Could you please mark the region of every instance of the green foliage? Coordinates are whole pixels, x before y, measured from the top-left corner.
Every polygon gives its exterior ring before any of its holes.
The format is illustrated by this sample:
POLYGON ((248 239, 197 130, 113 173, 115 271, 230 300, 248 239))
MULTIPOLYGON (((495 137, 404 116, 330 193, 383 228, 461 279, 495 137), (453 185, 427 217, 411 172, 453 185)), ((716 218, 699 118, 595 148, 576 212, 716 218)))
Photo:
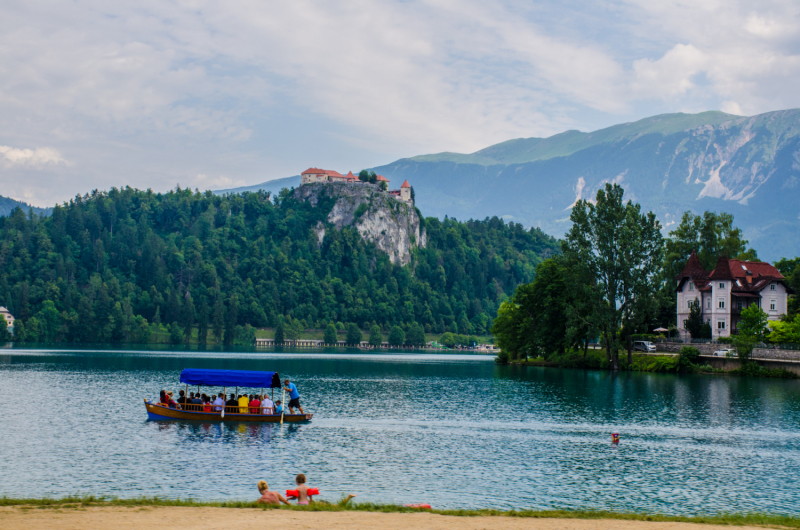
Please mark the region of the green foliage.
POLYGON ((368 204, 364 203, 361 203, 356 209, 354 213, 354 217, 355 219, 359 219, 367 212, 369 208, 368 204))
POLYGON ((8 306, 28 340, 46 339, 61 342, 126 342, 142 340, 141 319, 156 325, 178 322, 186 337, 197 332, 198 339, 234 344, 237 326, 274 327, 282 316, 314 328, 324 322, 354 323, 363 328, 374 321, 382 327, 419 325, 439 329, 453 325, 469 333, 490 327, 501 302, 520 284, 532 281, 537 263, 559 250, 555 240, 540 231, 495 218, 477 221, 426 219, 427 247, 415 250, 413 267, 392 264, 387 255, 363 240, 354 228, 328 228, 321 246, 312 229, 325 220, 334 202, 321 200, 316 207, 294 198, 288 191, 275 198, 264 192, 223 196, 178 189, 165 194, 117 188, 78 197, 54 209, 50 218, 28 217, 19 209, 0 219, 0 305, 8 306))
POLYGON ((732 344, 736 350, 738 359, 743 363, 751 362, 752 353, 756 345, 759 341, 757 336, 743 334, 741 333, 733 337, 732 344))
POLYGON ((730 373, 747 377, 761 377, 787 379, 798 379, 798 375, 783 368, 774 368, 772 369, 763 367, 754 362, 743 363, 739 369, 733 370, 730 373))
POLYGON ((171 344, 177 345, 182 343, 184 338, 184 334, 182 328, 177 322, 173 322, 169 327, 169 331, 170 339, 171 344))
POLYGON ((357 345, 363 340, 363 336, 361 331, 355 323, 349 323, 347 330, 346 339, 346 343, 352 345, 357 345))
POLYGON ((769 341, 775 343, 800 343, 800 313, 795 315, 793 320, 769 321, 768 325, 771 331, 768 336, 769 341))
POLYGON ((742 230, 733 226, 733 215, 728 213, 718 213, 706 211, 702 216, 693 214, 687 211, 683 215, 681 222, 675 229, 670 232, 670 237, 666 241, 665 261, 666 277, 671 279, 681 273, 692 251, 696 250, 701 263, 706 270, 714 270, 717 260, 721 256, 749 261, 758 261, 756 251, 747 248, 748 241, 744 239, 742 230))
POLYGON ((389 332, 388 341, 391 346, 400 346, 404 344, 406 339, 405 334, 402 328, 398 326, 393 326, 389 332))
MULTIPOLYGON (((562 243, 562 250, 569 263, 578 264, 587 269, 586 288, 584 295, 594 302, 593 320, 602 331, 607 344, 611 344, 623 322, 628 327, 640 317, 639 313, 648 310, 647 304, 657 290, 656 277, 660 274, 663 257, 663 242, 660 223, 652 212, 643 214, 639 205, 631 202, 623 203, 624 190, 618 185, 606 184, 605 188, 598 190, 595 203, 580 199, 573 208, 570 217, 573 224, 562 243)), ((607 351, 615 369, 619 368, 618 349, 609 347, 607 351)))
POLYGON ((376 325, 370 327, 370 332, 368 342, 371 346, 375 346, 376 347, 381 346, 382 342, 383 342, 383 338, 380 327, 376 325))
POLYGON ((281 320, 277 325, 275 329, 274 336, 274 345, 282 345, 285 340, 285 334, 283 321, 281 320))
POLYGON ((409 346, 416 347, 420 347, 426 345, 425 331, 421 324, 417 323, 413 323, 409 331, 406 336, 406 342, 409 346))
POLYGON ((6 320, 0 315, 0 342, 6 342, 11 340, 11 335, 8 329, 6 320))
POLYGON ((326 328, 324 335, 324 340, 325 344, 334 345, 337 343, 338 339, 336 326, 332 323, 329 323, 326 328))
POLYGON ((679 355, 678 370, 680 372, 693 372, 697 370, 697 366, 696 365, 700 357, 700 351, 693 347, 686 346, 680 349, 679 355))
MULTIPOLYGON (((796 293, 800 293, 800 257, 796 257, 792 259, 785 258, 779 260, 773 264, 786 279, 786 283, 796 293)), ((789 299, 788 316, 791 319, 800 313, 800 295, 797 294, 789 299)))
POLYGON ((691 304, 689 317, 684 322, 684 327, 690 334, 691 338, 696 339, 712 339, 712 332, 710 324, 702 320, 702 311, 699 300, 695 299, 691 304))
POLYGON ((757 304, 753 304, 741 311, 741 319, 737 327, 739 334, 745 336, 752 337, 759 341, 763 341, 765 332, 767 329, 768 316, 757 304))

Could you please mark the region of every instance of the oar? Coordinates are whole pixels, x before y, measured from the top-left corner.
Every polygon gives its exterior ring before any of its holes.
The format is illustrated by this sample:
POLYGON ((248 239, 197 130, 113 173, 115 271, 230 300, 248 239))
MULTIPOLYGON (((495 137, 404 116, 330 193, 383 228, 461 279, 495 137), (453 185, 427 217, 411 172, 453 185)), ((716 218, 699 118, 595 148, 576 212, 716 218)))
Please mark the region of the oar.
MULTIPOLYGON (((225 404, 223 401, 223 405, 221 409, 221 418, 224 418, 225 412, 225 404)), ((223 395, 225 392, 225 386, 223 389, 223 395)))
POLYGON ((283 388, 282 403, 282 408, 280 424, 282 425, 284 420, 284 415, 286 406, 285 403, 285 387, 283 388))

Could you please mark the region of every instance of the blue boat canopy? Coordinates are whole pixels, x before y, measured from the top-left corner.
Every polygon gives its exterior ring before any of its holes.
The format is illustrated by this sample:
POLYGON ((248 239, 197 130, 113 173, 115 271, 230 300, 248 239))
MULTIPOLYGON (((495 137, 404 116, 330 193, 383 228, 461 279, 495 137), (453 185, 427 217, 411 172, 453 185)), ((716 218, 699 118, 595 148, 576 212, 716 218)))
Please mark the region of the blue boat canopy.
POLYGON ((234 370, 184 369, 181 373, 180 382, 191 385, 234 387, 234 386, 256 388, 281 388, 280 376, 277 372, 234 370))

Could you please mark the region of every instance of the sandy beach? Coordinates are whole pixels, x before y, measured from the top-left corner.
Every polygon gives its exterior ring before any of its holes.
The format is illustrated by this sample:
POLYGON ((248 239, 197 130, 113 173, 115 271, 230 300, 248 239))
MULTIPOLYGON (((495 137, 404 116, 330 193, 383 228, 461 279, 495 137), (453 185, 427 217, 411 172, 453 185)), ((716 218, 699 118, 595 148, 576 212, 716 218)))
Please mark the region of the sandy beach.
MULTIPOLYGON (((146 529, 217 530, 262 530, 266 528, 290 528, 294 530, 365 530, 370 529, 393 530, 531 530, 714 530, 731 527, 683 523, 610 520, 544 519, 491 516, 469 517, 448 516, 426 513, 318 512, 225 508, 166 507, 118 507, 50 508, 1 507, 0 512, 0 529, 12 530, 61 529, 67 530, 146 529)), ((756 528, 744 526, 740 529, 756 528)))

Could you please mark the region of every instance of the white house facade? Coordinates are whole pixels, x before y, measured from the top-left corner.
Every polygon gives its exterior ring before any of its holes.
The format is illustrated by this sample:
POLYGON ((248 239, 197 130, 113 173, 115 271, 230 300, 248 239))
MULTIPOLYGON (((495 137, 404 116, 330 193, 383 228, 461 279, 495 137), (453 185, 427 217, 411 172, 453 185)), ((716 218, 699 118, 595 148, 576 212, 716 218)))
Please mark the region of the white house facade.
POLYGON ((742 310, 752 305, 756 305, 762 308, 770 320, 777 320, 788 311, 788 298, 793 293, 783 276, 774 266, 764 262, 748 262, 722 257, 718 259, 715 269, 710 272, 704 270, 696 253, 692 252, 685 268, 677 278, 677 326, 683 338, 689 338, 689 334, 685 327, 685 322, 689 317, 692 302, 700 303, 702 318, 711 325, 713 338, 728 337, 736 333, 742 310))

